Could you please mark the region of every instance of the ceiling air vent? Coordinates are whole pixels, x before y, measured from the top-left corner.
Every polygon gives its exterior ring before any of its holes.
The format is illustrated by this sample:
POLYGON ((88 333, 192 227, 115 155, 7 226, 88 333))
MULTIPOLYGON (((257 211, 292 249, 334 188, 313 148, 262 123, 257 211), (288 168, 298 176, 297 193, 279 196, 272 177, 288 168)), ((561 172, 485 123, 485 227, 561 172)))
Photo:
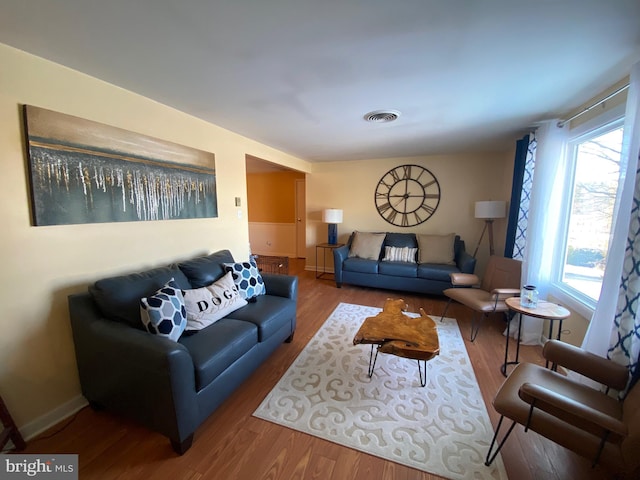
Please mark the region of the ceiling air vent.
POLYGON ((395 110, 376 110, 368 113, 364 115, 364 119, 369 122, 380 123, 386 123, 394 121, 400 116, 400 112, 395 110))

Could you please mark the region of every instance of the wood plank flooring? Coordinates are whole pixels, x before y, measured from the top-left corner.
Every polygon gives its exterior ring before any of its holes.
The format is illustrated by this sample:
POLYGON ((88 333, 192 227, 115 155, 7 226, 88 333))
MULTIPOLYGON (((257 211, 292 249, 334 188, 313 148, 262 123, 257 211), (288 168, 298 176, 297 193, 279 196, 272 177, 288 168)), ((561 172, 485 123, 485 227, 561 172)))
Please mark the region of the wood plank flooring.
MULTIPOLYGON (((342 302, 381 307, 387 297, 403 297, 413 313, 422 308, 428 313, 439 315, 446 305, 442 297, 416 295, 344 285, 340 290, 330 278, 315 279, 315 272, 304 271, 304 260, 291 260, 290 273, 299 275, 300 283, 297 330, 292 344, 283 344, 196 432, 192 448, 183 456, 176 456, 165 437, 104 411, 97 412, 87 407, 41 436, 28 442, 26 453, 78 453, 80 467, 79 478, 83 480, 112 479, 196 480, 200 479, 283 480, 301 479, 432 480, 441 478, 390 462, 252 417, 252 413, 337 305, 342 302)), ((611 477, 599 467, 592 469, 588 461, 531 432, 525 433, 517 426, 501 453, 511 480, 603 480, 611 477)), ((499 420, 490 403, 504 378, 499 370, 504 356, 505 338, 501 335, 505 322, 498 316, 485 323, 474 343, 468 342, 471 314, 464 306, 452 305, 446 315, 457 318, 494 427, 499 420)), ((521 359, 543 364, 539 347, 521 347, 521 359)))

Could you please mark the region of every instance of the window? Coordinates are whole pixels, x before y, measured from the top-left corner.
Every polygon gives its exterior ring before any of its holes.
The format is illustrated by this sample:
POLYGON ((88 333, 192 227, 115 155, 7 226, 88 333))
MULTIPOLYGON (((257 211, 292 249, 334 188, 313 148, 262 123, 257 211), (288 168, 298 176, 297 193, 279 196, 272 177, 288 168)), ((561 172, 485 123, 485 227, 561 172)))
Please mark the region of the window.
POLYGON ((589 309, 593 310, 599 298, 613 226, 616 201, 622 186, 620 178, 621 170, 620 165, 623 131, 623 119, 619 118, 591 129, 584 128, 576 133, 567 145, 568 167, 564 201, 564 221, 560 228, 561 241, 558 245, 558 270, 556 274, 557 285, 563 292, 589 309))

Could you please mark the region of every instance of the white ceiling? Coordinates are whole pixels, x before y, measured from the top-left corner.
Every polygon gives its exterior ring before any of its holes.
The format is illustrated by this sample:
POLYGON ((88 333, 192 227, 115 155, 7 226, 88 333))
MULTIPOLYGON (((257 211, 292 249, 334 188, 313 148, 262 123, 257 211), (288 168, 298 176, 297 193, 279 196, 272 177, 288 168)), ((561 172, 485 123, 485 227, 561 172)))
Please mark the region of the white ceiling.
POLYGON ((626 76, 632 64, 640 60, 640 0, 179 0, 0 0, 0 42, 51 60, 145 96, 312 162, 456 153, 474 150, 504 150, 537 122, 567 113, 626 76), (403 113, 395 123, 375 124, 364 122, 363 114, 376 109, 395 109, 403 113))

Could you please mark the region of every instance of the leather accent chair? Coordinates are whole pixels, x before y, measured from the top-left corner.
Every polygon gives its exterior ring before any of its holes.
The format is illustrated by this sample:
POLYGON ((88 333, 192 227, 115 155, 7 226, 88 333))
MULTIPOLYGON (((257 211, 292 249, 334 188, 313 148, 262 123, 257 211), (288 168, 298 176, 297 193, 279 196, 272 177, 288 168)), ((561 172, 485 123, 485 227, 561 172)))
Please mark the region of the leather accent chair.
MULTIPOLYGON (((592 461, 593 465, 599 464, 624 478, 637 479, 640 475, 640 382, 632 386, 623 401, 551 369, 528 363, 522 363, 517 366, 501 386, 493 401, 494 408, 501 416, 485 462, 487 466, 491 464, 516 424, 524 425, 526 431, 530 429, 592 461), (514 422, 493 452, 504 417, 514 422)), ((551 340, 545 344, 542 355, 555 366, 559 365, 593 380, 611 389, 622 390, 626 387, 629 377, 628 369, 610 360, 557 340, 551 340)))
POLYGON ((511 297, 520 295, 521 275, 521 261, 497 256, 490 256, 482 282, 476 274, 451 273, 451 281, 454 287, 444 290, 443 294, 449 298, 442 316, 444 318, 451 302, 456 301, 474 310, 471 328, 471 341, 474 341, 482 325, 481 320, 486 318, 489 314, 501 312, 508 316, 509 309, 503 300, 511 297), (482 316, 479 321, 477 316, 482 316))

